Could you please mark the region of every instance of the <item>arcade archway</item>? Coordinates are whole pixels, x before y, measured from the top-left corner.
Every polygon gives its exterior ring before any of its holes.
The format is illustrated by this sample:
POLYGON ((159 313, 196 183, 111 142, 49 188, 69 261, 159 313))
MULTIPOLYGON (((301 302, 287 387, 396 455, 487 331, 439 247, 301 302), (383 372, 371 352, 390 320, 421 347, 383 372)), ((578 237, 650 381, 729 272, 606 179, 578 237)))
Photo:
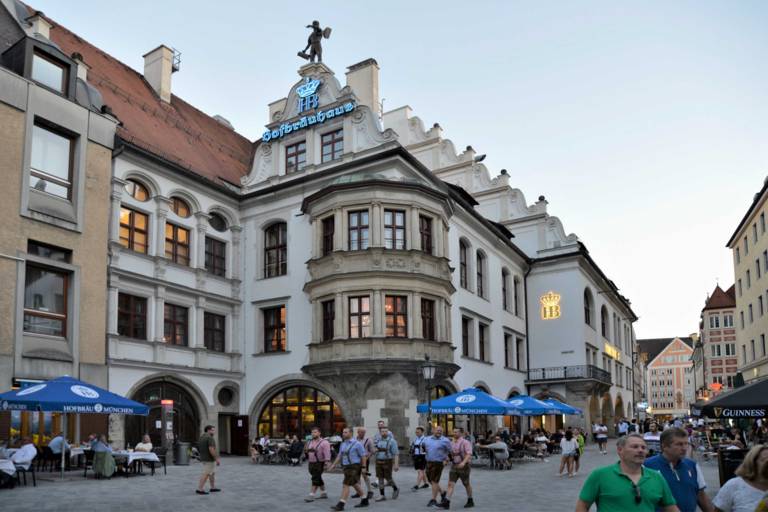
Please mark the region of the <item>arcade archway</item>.
POLYGON ((274 438, 296 435, 301 439, 308 435, 314 426, 318 426, 324 436, 340 434, 346 423, 340 407, 329 395, 313 387, 304 385, 300 385, 285 388, 275 393, 265 404, 259 414, 257 431, 259 436, 267 434, 274 438))
POLYGON ((153 445, 161 446, 161 430, 156 427, 161 420, 161 400, 173 400, 173 431, 175 440, 193 443, 197 442, 201 429, 199 412, 192 394, 182 386, 172 382, 164 381, 154 381, 144 385, 131 396, 133 400, 146 404, 150 408, 148 416, 126 416, 126 427, 125 438, 128 446, 132 446, 141 441, 143 434, 149 434, 153 445))

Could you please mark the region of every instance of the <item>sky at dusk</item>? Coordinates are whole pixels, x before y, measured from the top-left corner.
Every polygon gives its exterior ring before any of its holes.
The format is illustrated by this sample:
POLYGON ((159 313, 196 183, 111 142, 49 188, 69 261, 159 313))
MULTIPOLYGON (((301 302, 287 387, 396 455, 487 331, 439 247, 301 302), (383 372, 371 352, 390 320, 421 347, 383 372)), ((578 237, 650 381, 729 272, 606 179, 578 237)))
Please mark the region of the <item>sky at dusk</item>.
POLYGON ((696 331, 704 300, 718 282, 724 289, 733 283, 733 262, 726 243, 768 174, 768 1, 537 2, 404 2, 325 2, 81 1, 28 0, 29 4, 138 71, 143 69, 142 55, 162 43, 182 51, 181 70, 173 76, 173 92, 206 113, 224 115, 246 138, 259 139, 267 120, 267 104, 285 96, 298 77, 296 71, 304 62, 295 55, 306 44, 307 26, 315 18, 334 32, 324 43, 324 59, 343 83, 347 66, 373 56, 380 64, 380 92, 386 111, 407 104, 429 127, 437 121, 459 150, 469 145, 483 155, 492 176, 507 168, 513 186, 523 191, 529 204, 545 194, 551 214, 561 218, 567 233, 576 233, 603 270, 630 300, 640 319, 635 325, 637 338, 683 336, 696 331))

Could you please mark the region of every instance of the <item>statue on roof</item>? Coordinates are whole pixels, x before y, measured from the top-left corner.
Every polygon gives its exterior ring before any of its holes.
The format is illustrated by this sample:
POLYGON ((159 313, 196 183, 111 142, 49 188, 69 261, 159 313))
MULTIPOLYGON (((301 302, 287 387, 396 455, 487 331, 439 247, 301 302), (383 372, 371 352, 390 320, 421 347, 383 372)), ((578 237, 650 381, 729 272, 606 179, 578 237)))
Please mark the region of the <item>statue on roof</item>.
POLYGON ((322 47, 321 43, 323 38, 328 39, 331 33, 331 28, 328 27, 321 29, 319 21, 315 20, 305 28, 313 29, 308 38, 307 46, 301 51, 299 51, 297 55, 302 58, 311 62, 315 62, 316 57, 318 62, 322 62, 322 47), (311 51, 307 55, 307 50, 311 51))

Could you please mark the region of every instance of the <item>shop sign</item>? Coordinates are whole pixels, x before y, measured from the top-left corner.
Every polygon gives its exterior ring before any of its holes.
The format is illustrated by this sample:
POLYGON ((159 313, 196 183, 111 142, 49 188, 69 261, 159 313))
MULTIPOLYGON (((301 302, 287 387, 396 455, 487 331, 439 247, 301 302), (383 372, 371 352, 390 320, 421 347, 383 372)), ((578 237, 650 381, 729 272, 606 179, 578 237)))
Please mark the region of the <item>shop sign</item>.
POLYGON ((729 408, 713 407, 715 418, 726 417, 741 417, 762 418, 766 416, 766 409, 759 408, 753 409, 739 409, 729 408))
POLYGON ((549 292, 540 297, 541 311, 541 316, 542 320, 550 320, 559 318, 561 315, 560 303, 561 295, 549 290, 549 292))

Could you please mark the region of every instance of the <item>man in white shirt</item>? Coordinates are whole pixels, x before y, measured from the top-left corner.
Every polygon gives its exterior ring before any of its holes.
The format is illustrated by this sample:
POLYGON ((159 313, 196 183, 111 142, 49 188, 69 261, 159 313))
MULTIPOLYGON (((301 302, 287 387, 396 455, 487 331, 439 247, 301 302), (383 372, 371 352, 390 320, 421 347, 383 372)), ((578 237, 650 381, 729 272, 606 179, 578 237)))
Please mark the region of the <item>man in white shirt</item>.
POLYGON ((37 450, 30 437, 24 437, 22 440, 22 445, 11 457, 11 461, 17 466, 25 470, 28 470, 32 461, 37 455, 37 450))
POLYGON ((265 434, 259 441, 259 445, 260 445, 262 449, 262 453, 266 455, 270 455, 273 453, 270 449, 270 438, 268 434, 265 434))
POLYGON ((661 453, 661 434, 658 430, 658 426, 657 423, 652 421, 649 425, 649 430, 645 433, 643 437, 646 442, 647 449, 647 453, 648 457, 661 453))

